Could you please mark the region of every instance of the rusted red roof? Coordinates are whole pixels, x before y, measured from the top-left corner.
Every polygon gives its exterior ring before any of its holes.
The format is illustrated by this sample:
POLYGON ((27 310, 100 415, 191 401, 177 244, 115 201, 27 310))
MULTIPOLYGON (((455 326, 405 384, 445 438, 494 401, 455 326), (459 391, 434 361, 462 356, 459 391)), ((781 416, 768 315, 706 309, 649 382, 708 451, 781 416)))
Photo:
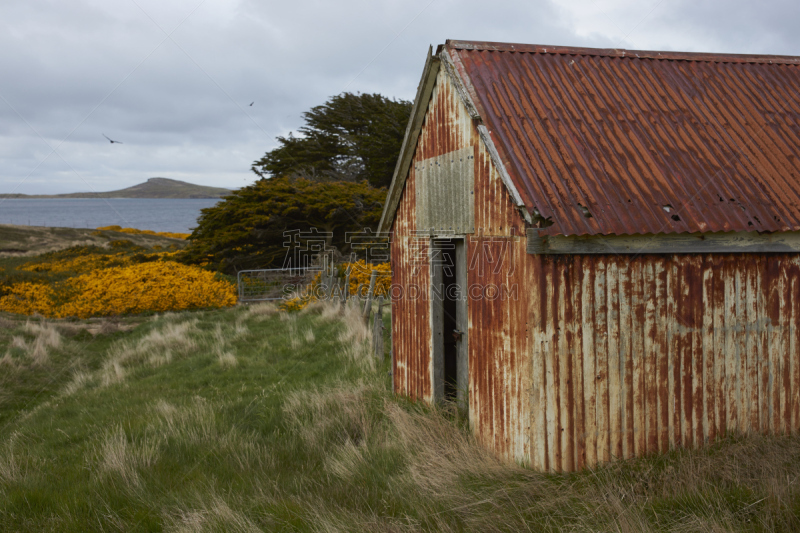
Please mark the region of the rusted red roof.
POLYGON ((676 53, 553 47, 529 45, 448 41, 445 46, 528 210, 554 222, 546 233, 568 235, 748 231, 800 231, 800 57, 676 53))

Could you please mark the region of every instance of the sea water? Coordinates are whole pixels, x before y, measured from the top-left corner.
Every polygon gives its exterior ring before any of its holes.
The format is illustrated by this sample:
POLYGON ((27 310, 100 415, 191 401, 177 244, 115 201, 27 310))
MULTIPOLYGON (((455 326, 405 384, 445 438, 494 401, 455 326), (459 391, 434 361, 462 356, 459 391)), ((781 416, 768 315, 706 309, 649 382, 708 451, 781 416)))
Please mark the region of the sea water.
POLYGON ((96 199, 61 198, 57 199, 0 199, 0 224, 9 224, 56 227, 93 228, 112 225, 135 228, 145 230, 187 233, 197 226, 197 219, 201 209, 215 205, 220 199, 96 199))

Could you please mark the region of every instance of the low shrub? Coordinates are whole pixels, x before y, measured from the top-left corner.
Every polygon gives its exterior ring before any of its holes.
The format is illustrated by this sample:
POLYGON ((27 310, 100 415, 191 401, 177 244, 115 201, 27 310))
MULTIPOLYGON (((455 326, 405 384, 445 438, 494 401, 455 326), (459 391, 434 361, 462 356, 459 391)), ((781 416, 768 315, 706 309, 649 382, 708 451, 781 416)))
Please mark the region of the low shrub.
POLYGON ((17 266, 11 275, 5 275, 0 281, 0 311, 29 315, 37 314, 48 317, 78 317, 83 318, 146 312, 157 312, 230 306, 236 303, 235 281, 198 267, 172 261, 177 252, 162 251, 154 253, 149 249, 130 244, 113 247, 112 250, 96 247, 77 247, 43 255, 17 266))
POLYGON ((170 261, 157 261, 100 269, 51 285, 24 282, 13 286, 7 294, 0 299, 0 310, 29 315, 37 313, 47 317, 85 317, 119 315, 151 311, 157 312, 230 306, 236 303, 236 287, 225 281, 216 279, 214 273, 170 261))
MULTIPOLYGON (((340 276, 344 277, 349 270, 350 275, 349 280, 348 294, 366 296, 369 286, 372 270, 378 271, 374 292, 374 296, 388 296, 391 285, 391 263, 382 263, 374 264, 359 260, 360 261, 343 263, 340 267, 340 276)), ((321 273, 317 273, 309 285, 302 290, 299 295, 284 301, 280 308, 286 311, 300 311, 313 302, 318 300, 317 290, 321 282, 321 273)))
POLYGON ((164 232, 157 232, 150 230, 141 230, 133 228, 123 228, 117 225, 112 225, 110 226, 100 227, 96 229, 98 230, 115 231, 130 234, 143 234, 152 235, 185 240, 192 234, 186 233, 164 232))

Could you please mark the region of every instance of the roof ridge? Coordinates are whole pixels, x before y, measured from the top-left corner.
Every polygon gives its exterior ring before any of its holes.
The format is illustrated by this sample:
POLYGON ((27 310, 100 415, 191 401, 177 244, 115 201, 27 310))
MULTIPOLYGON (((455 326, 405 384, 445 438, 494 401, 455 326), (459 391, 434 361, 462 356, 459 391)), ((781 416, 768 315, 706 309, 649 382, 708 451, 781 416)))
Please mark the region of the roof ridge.
POLYGON ((774 55, 708 53, 609 49, 528 44, 452 40, 448 39, 444 45, 447 49, 534 53, 569 55, 580 55, 627 58, 695 61, 725 63, 793 64, 800 65, 800 57, 794 56, 774 55))

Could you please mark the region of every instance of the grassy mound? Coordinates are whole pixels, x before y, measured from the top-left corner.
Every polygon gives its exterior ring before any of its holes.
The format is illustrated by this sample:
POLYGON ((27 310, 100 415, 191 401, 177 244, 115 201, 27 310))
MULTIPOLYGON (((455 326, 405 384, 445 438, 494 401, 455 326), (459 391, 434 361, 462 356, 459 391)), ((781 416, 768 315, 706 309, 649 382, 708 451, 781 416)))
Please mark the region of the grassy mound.
POLYGON ((25 226, 0 224, 0 267, 4 257, 28 257, 50 252, 81 246, 99 246, 108 247, 111 242, 125 239, 131 241, 134 245, 148 248, 159 247, 166 249, 179 249, 186 246, 186 241, 181 238, 171 238, 160 235, 141 233, 134 234, 111 230, 98 230, 83 228, 70 228, 25 226))
POLYGON ((377 364, 369 355, 367 331, 353 309, 342 315, 337 309, 314 303, 300 313, 282 313, 270 304, 114 320, 60 321, 2 319, 0 330, 0 531, 502 531, 791 531, 800 528, 800 439, 794 437, 729 439, 703 452, 680 451, 667 456, 622 462, 593 471, 569 475, 548 475, 502 463, 476 445, 456 413, 446 408, 433 409, 392 396, 387 364, 377 364))

